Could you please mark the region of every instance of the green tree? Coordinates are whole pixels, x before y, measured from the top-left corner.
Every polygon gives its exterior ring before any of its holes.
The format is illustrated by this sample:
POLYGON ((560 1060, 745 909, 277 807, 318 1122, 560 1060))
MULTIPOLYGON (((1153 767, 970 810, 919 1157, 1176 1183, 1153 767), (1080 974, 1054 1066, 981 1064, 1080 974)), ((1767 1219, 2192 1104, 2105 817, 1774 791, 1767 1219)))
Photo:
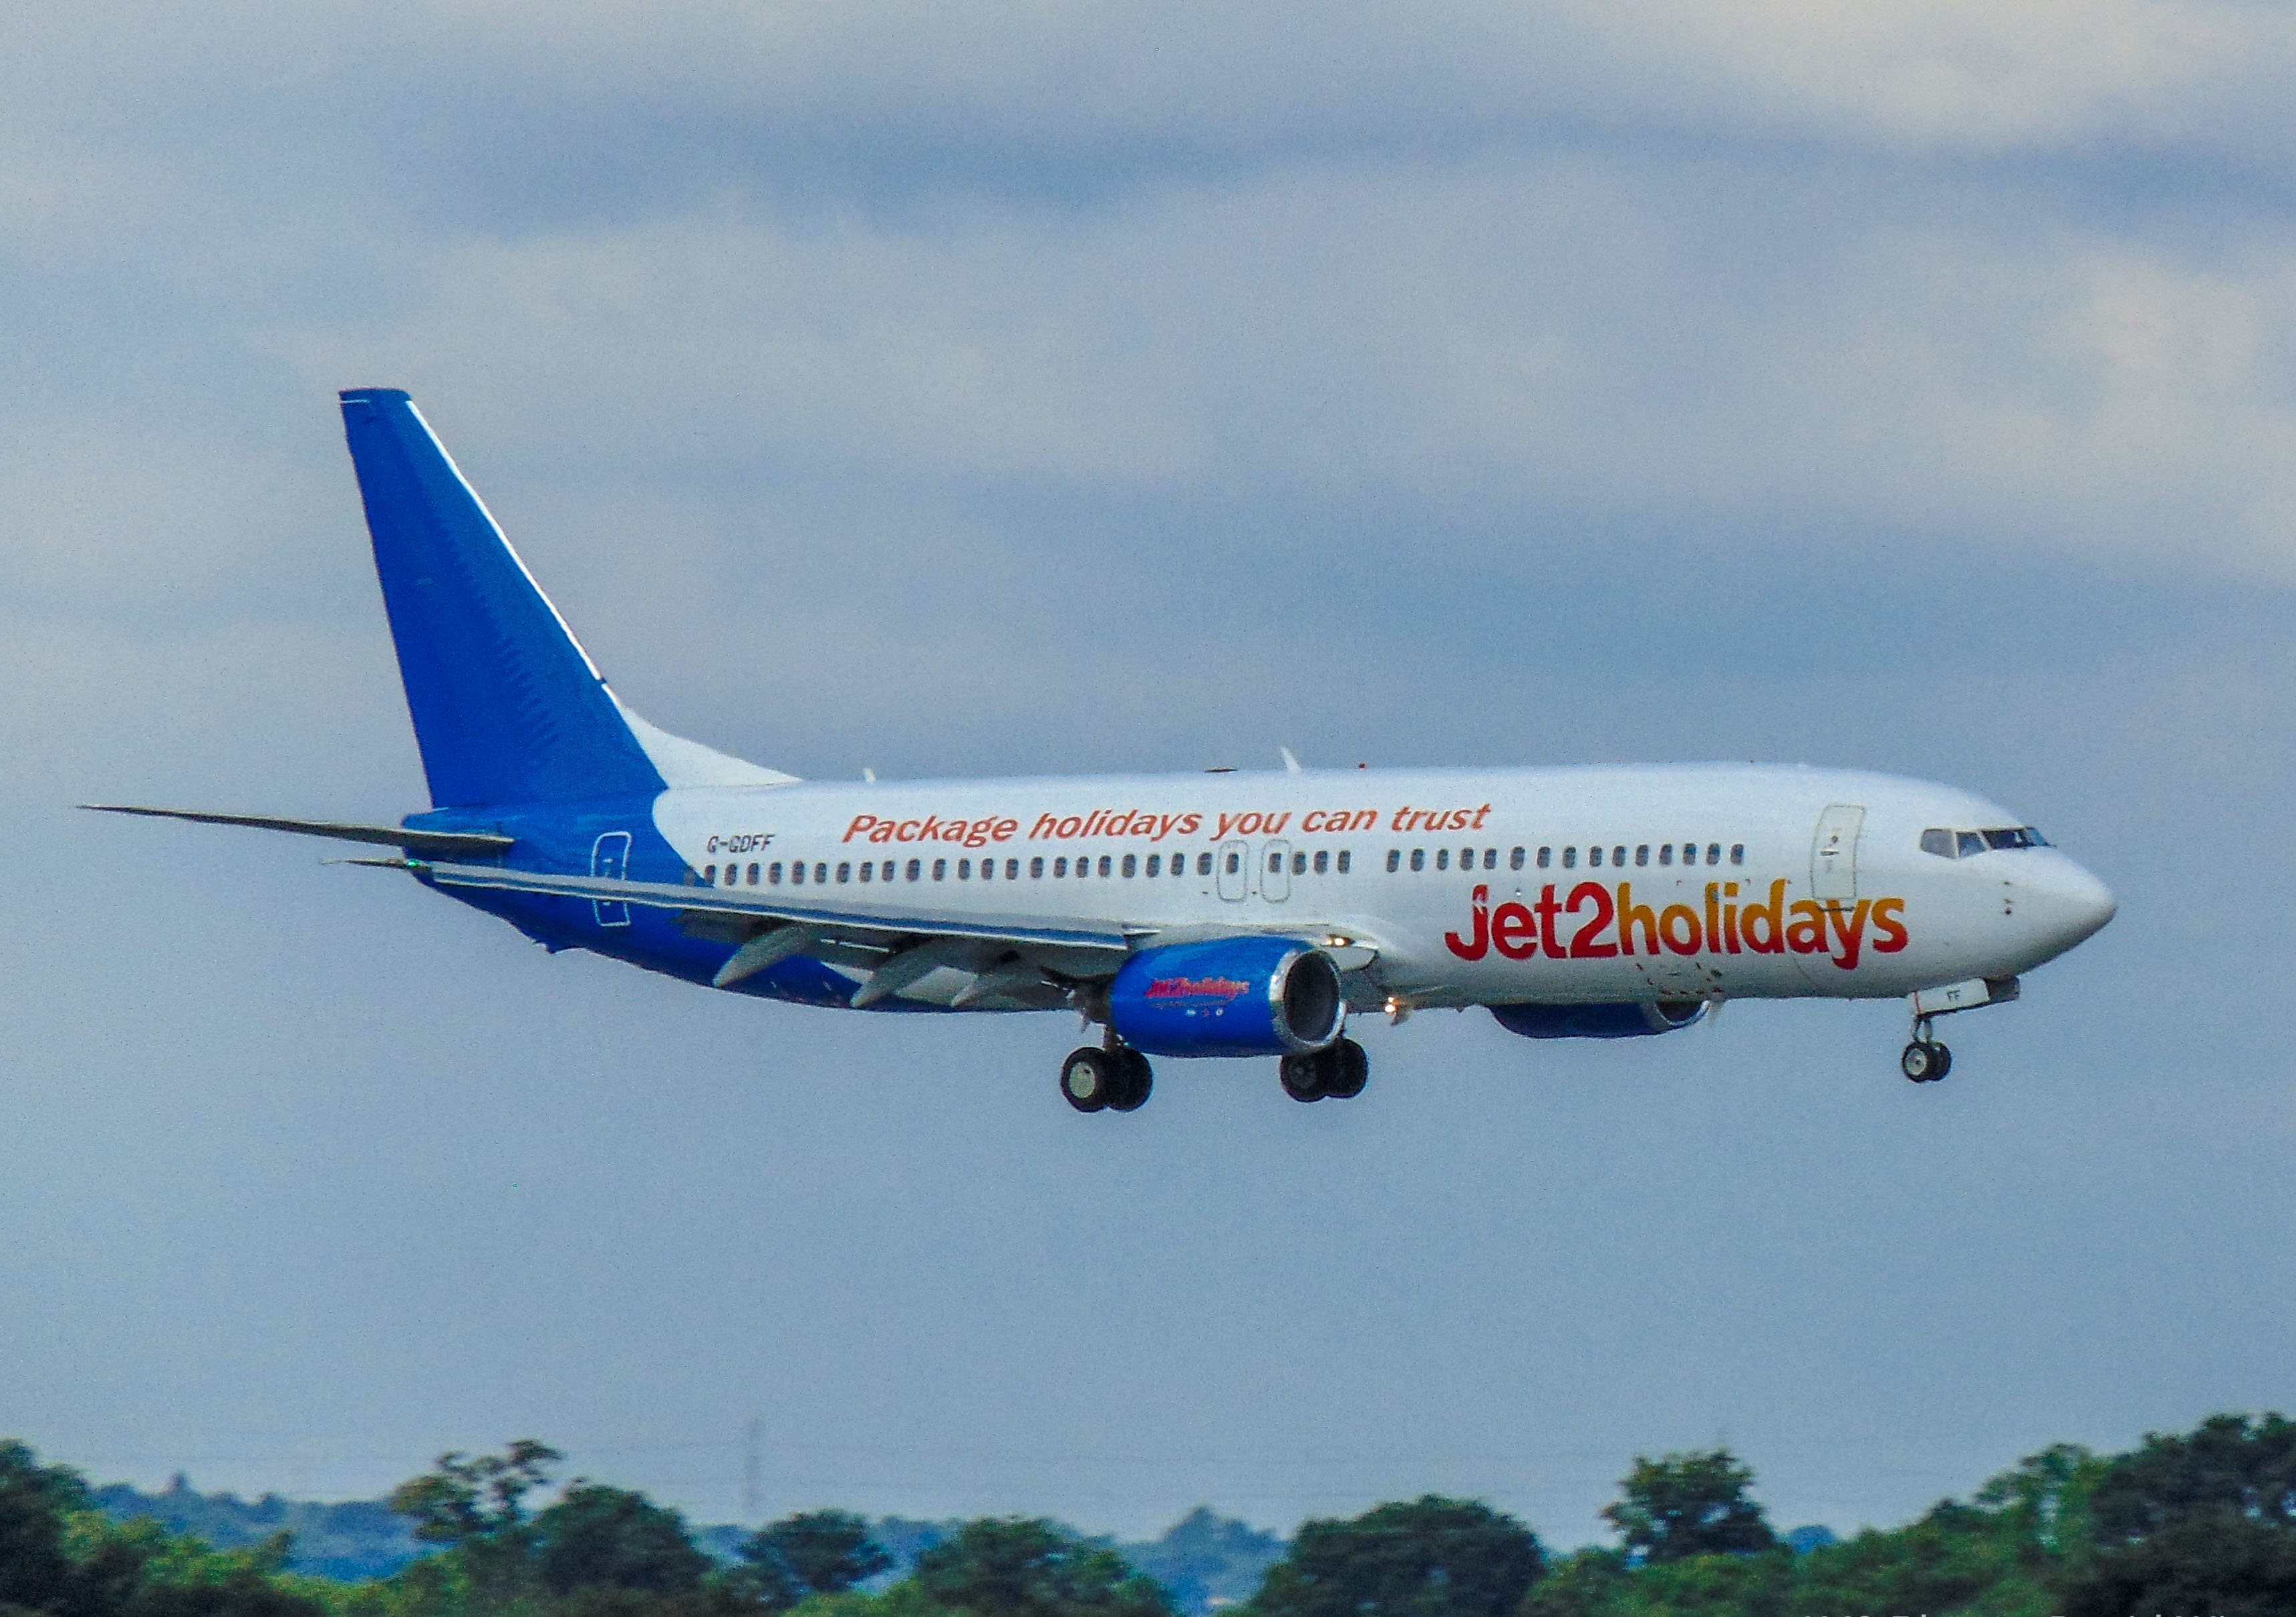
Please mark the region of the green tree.
POLYGON ((785 1608, 811 1595, 840 1595, 892 1568, 892 1557, 873 1539, 866 1520, 852 1513, 832 1510, 797 1514, 767 1525, 743 1543, 740 1553, 750 1564, 761 1603, 775 1609, 785 1608))
POLYGON ((1629 1556, 1639 1564, 1660 1564, 1702 1555, 1751 1553, 1770 1548, 1776 1541, 1760 1506, 1748 1496, 1754 1474, 1725 1449, 1666 1455, 1656 1460, 1638 1456, 1628 1476, 1620 1484, 1624 1497, 1600 1513, 1620 1533, 1629 1556))
POLYGON ((86 1490, 78 1474, 64 1467, 43 1467, 29 1447, 12 1440, 0 1441, 0 1607, 13 1605, 33 1610, 48 1608, 62 1598, 72 1579, 72 1564, 66 1547, 67 1522, 70 1513, 86 1508, 86 1490))
POLYGON ((536 1571, 544 1588, 561 1596, 578 1588, 611 1588, 665 1594, 690 1593, 701 1588, 713 1564, 689 1539, 680 1513, 652 1503, 641 1493, 576 1481, 559 1501, 535 1515, 530 1527, 536 1571))
POLYGON ((1632 1577, 1623 1553, 1591 1547, 1549 1562, 1545 1574, 1533 1587, 1519 1608, 1520 1617, 1608 1617, 1623 1605, 1632 1577))
POLYGON ((2106 1547, 2065 1583, 2058 1609, 2067 1617, 2125 1617, 2138 1612, 2206 1613, 2211 1617, 2285 1617, 2296 1609, 2296 1534, 2223 1508, 2206 1508, 2183 1513, 2137 1542, 2106 1547))
POLYGON ((2283 1530, 2296 1528, 2296 1424, 2273 1412, 2257 1419, 2226 1413, 2210 1416, 2188 1435, 2148 1434, 2139 1450, 2112 1459, 2095 1490, 2090 1507, 2095 1532, 2102 1544, 2132 1544, 2191 1512, 2226 1513, 2283 1530))
POLYGON ((1350 1520, 1312 1520, 1301 1525, 1287 1558, 1271 1569, 1250 1605, 1260 1617, 1508 1617, 1546 1569, 1536 1537, 1522 1523, 1480 1503, 1426 1495, 1416 1501, 1385 1504, 1350 1520))
POLYGON ((2296 1424, 2269 1412, 2259 1419, 2228 1413, 2210 1417, 2188 1434, 2148 1434, 2139 1449, 2107 1461, 2086 1501, 2094 1553, 2068 1558, 2059 1584, 2068 1617, 2147 1610, 2204 1611, 2225 1617, 2296 1612, 2296 1424))
POLYGON ((548 1485, 551 1469, 563 1458, 559 1452, 530 1438, 514 1441, 504 1454, 466 1458, 460 1450, 439 1456, 434 1471, 398 1485, 388 1498, 391 1510, 414 1520, 415 1537, 430 1542, 456 1545, 518 1527, 526 1520, 522 1501, 529 1493, 548 1485))
POLYGON ((912 1580, 915 1595, 933 1605, 963 1611, 973 1617, 1171 1617, 1171 1608, 1161 1590, 1151 1580, 1134 1572, 1112 1550, 1082 1542, 1044 1519, 1003 1518, 968 1522, 954 1537, 923 1552, 912 1580))

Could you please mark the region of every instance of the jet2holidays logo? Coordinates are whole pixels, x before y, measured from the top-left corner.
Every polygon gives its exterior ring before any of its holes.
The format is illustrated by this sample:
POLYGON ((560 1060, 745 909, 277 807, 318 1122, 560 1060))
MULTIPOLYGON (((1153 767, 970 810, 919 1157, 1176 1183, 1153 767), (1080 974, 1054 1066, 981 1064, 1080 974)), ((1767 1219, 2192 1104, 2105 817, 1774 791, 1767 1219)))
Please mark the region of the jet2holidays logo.
POLYGON ((1556 884, 1545 883, 1536 902, 1490 904, 1488 884, 1472 889, 1469 930, 1445 934, 1446 948, 1463 961, 1480 961, 1494 948, 1507 960, 1612 958, 1641 952, 1647 955, 1766 954, 1827 955, 1841 971, 1855 970, 1864 951, 1894 955, 1908 943, 1902 898, 1864 899, 1849 907, 1839 900, 1785 899, 1788 881, 1776 879, 1764 899, 1742 898, 1738 882, 1706 883, 1702 908, 1680 902, 1657 906, 1636 901, 1632 882, 1580 882, 1561 900, 1556 884))

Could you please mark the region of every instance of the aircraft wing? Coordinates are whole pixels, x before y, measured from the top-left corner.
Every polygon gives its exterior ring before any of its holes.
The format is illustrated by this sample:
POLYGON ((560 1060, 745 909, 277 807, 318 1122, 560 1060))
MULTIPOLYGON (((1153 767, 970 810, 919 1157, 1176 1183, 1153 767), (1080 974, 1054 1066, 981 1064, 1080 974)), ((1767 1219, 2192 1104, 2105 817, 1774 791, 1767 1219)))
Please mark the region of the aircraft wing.
POLYGON ((861 902, 812 903, 781 893, 753 893, 747 890, 637 882, 600 876, 553 874, 482 866, 409 859, 406 867, 443 886, 556 895, 742 920, 792 923, 812 927, 897 935, 926 935, 1108 951, 1111 971, 1131 949, 1126 931, 1113 923, 1094 919, 935 912, 905 905, 861 902))
POLYGON ((272 830, 373 845, 398 847, 414 856, 446 857, 496 855, 512 846, 515 839, 500 833, 424 831, 403 827, 121 805, 82 804, 78 807, 93 811, 272 830))
MULTIPOLYGON (((1164 939, 1154 928, 1128 928, 1098 917, 962 913, 848 898, 816 903, 788 892, 639 882, 603 876, 549 874, 414 858, 386 862, 448 888, 543 894, 675 911, 687 931, 741 946, 715 979, 721 988, 800 953, 873 973, 856 1005, 900 991, 941 964, 993 978, 997 960, 1013 961, 1013 952, 1065 980, 1098 980, 1112 976, 1136 948, 1164 939)), ((1283 930, 1330 952, 1344 973, 1359 973, 1377 957, 1377 947, 1311 928, 1304 932, 1283 930)), ((1268 929, 1193 928, 1187 936, 1259 934, 1268 929)), ((997 992, 1009 997, 1021 990, 1010 984, 997 992)))

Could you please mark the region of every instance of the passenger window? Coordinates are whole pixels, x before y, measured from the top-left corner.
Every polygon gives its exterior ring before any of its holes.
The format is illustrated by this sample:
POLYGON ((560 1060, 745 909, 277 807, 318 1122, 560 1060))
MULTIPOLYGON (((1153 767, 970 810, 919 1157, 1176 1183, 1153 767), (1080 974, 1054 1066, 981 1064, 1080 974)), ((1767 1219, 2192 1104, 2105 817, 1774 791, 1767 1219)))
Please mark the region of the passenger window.
POLYGON ((849 883, 851 868, 849 862, 840 862, 837 867, 837 880, 840 884, 849 883))
POLYGON ((774 862, 767 866, 767 878, 769 885, 780 885, 783 878, 783 865, 779 862, 774 862))
POLYGON ((1626 848, 1622 845, 1617 845, 1612 849, 1611 862, 1614 866, 1624 866, 1626 860, 1626 848))
POLYGON ((1127 854, 1122 858, 1121 873, 1122 876, 1128 879, 1136 876, 1137 873, 1137 855, 1127 854))
POLYGON ((1111 870, 1111 857, 1103 855, 1100 857, 1098 871, 1099 875, 1103 878, 1110 876, 1111 870))
POLYGON ((1562 858, 1562 866, 1565 869, 1576 868, 1578 850, 1574 845, 1563 848, 1562 858))
POLYGON ((1730 852, 1730 863, 1736 866, 1742 866, 1745 862, 1745 846, 1742 844, 1733 844, 1730 852))
POLYGON ((1314 873, 1320 874, 1326 874, 1328 869, 1329 854, 1328 850, 1318 850, 1314 857, 1314 873))
POLYGON ((704 869, 702 884, 716 885, 718 866, 712 863, 704 869))
POLYGON ((865 883, 872 881, 874 870, 874 862, 863 862, 859 867, 859 880, 865 883))
POLYGON ((1063 857, 1055 859, 1054 866, 1054 874, 1056 878, 1064 877, 1068 874, 1069 860, 1063 857))
POLYGON ((1207 851, 1198 855, 1197 873, 1200 877, 1212 874, 1213 855, 1207 851))
POLYGON ((1283 864, 1283 856, 1279 852, 1271 852, 1267 855, 1267 868, 1271 873, 1281 873, 1283 864))
POLYGON ((1649 845, 1636 845, 1635 861, 1637 867, 1646 866, 1649 863, 1651 850, 1649 845))
POLYGON ((922 872, 922 860, 913 858, 908 861, 906 873, 906 880, 913 882, 921 879, 922 872))
POLYGON ((1943 828, 1927 828, 1921 833, 1919 846, 1923 852, 1940 858, 1952 858, 1956 857, 1956 846, 1954 835, 1950 831, 1943 828))
POLYGON ((1493 870, 1496 869, 1498 850, 1495 848, 1485 850, 1483 859, 1483 869, 1493 870))
POLYGON ((1957 833, 1957 846, 1960 858, 1968 858, 1986 851, 1984 840, 1979 833, 1964 831, 1957 833))
POLYGON ((1029 864, 1029 874, 1032 879, 1042 879, 1045 869, 1045 861, 1042 857, 1031 858, 1029 864))
POLYGON ((1603 850, 1600 846, 1593 846, 1587 851, 1587 860, 1590 866, 1599 867, 1603 865, 1603 850))
POLYGON ((1349 874, 1351 857, 1349 850, 1343 850, 1337 855, 1336 868, 1338 874, 1349 874))
POLYGON ((1673 844, 1660 845, 1658 852, 1659 864, 1663 866, 1668 866, 1672 865, 1673 844))
POLYGON ((755 863, 747 866, 745 884, 753 887, 758 884, 760 874, 760 866, 755 863))
POLYGON ((1509 867, 1513 870, 1520 870, 1524 867, 1526 851, 1524 848, 1518 846, 1512 850, 1509 861, 1509 867))
POLYGON ((1390 849, 1387 854, 1386 870, 1391 874, 1396 872, 1400 868, 1401 850, 1390 849))
POLYGON ((815 862, 812 878, 816 885, 825 883, 828 879, 828 866, 826 862, 815 862))
POLYGON ((1551 848, 1543 845, 1538 850, 1536 863, 1538 868, 1543 869, 1550 867, 1551 857, 1551 848))
POLYGON ((1308 866, 1308 855, 1303 851, 1294 853, 1292 859, 1292 874, 1302 874, 1306 873, 1308 866))
POLYGON ((1721 849, 1718 843, 1708 845, 1705 863, 1710 866, 1720 863, 1721 849))
POLYGON ((931 878, 937 882, 945 880, 947 873, 947 862, 944 858, 933 861, 931 871, 931 878))
POLYGON ((1161 855, 1152 854, 1147 857, 1144 874, 1151 879, 1161 874, 1161 855))
POLYGON ((1241 855, 1231 851, 1225 857, 1225 874, 1233 874, 1239 873, 1241 866, 1241 855))
POLYGON ((1423 871, 1425 867, 1425 854, 1423 850, 1415 849, 1411 851, 1409 862, 1411 869, 1414 872, 1423 871))
POLYGON ((1439 871, 1447 869, 1449 862, 1449 850, 1446 849, 1437 850, 1436 859, 1436 868, 1439 871))
POLYGON ((793 885, 802 884, 806 882, 808 866, 802 862, 793 862, 791 867, 791 882, 793 885))

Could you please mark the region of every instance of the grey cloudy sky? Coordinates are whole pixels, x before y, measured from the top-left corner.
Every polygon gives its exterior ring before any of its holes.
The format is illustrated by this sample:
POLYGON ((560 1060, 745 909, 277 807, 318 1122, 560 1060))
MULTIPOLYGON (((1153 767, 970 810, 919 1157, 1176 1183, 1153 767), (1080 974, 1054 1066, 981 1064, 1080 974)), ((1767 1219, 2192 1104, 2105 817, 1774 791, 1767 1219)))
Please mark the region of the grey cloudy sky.
POLYGON ((763 1423, 762 1509, 1059 1513, 1093 1529, 1150 1531, 1200 1499, 1271 1526, 1430 1489, 1484 1496, 1574 1544, 1635 1452, 1729 1441, 1784 1521, 1895 1522, 2054 1440, 2115 1447, 2222 1408, 2296 1405, 2285 981, 2296 876, 2282 850, 2296 744, 2296 19, 2252 4, 1131 6, 31 4, 0 15, 0 644, 17 696, 1 710, 0 1426, 102 1476, 365 1495, 453 1448, 531 1434, 714 1521, 740 1511, 742 1424, 763 1423), (1963 1019, 1947 1085, 1900 1080, 1901 1007, 1738 1005, 1715 1029, 1625 1047, 1534 1046, 1472 1014, 1371 1030, 1374 1088, 1349 1106, 1296 1107, 1259 1063, 1166 1063, 1154 1104, 1118 1124, 1071 1116, 1051 1082, 1071 1023, 841 1017, 710 995, 575 954, 550 959, 496 923, 291 842, 73 816, 91 798, 374 817, 423 805, 332 392, 409 387, 626 699, 663 726, 798 773, 912 775, 1272 764, 1762 757, 1861 764, 1955 780, 2013 805, 2115 885, 2120 919, 2001 1011, 1963 1019))

